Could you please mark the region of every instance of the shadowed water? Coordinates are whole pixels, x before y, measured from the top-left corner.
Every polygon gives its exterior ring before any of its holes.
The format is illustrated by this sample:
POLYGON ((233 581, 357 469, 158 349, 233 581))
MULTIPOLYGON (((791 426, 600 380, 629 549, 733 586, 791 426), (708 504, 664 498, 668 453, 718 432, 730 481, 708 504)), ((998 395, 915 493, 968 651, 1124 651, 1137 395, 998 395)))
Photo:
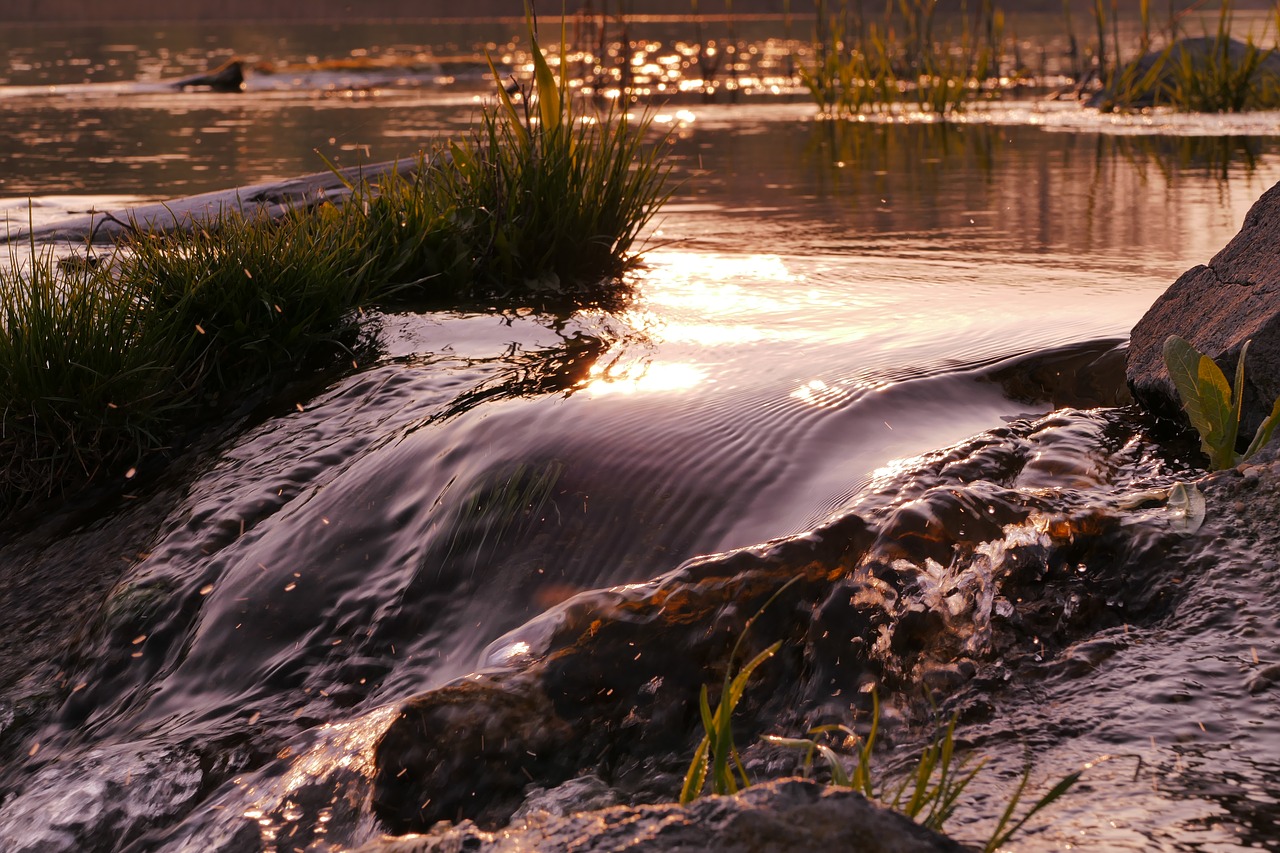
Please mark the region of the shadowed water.
MULTIPOLYGON (((13 850, 248 849, 309 837, 346 846, 378 831, 367 805, 372 746, 398 702, 489 665, 514 666, 527 651, 492 643, 584 590, 645 582, 691 558, 805 532, 844 512, 870 513, 942 484, 918 457, 1051 408, 1123 405, 1120 359, 1129 327, 1181 270, 1206 260, 1236 231, 1251 201, 1280 175, 1280 144, 1273 136, 1219 135, 1222 119, 1180 124, 1181 135, 1140 135, 1097 116, 1068 133, 1045 130, 1078 121, 1030 103, 958 126, 812 122, 808 106, 756 103, 681 107, 662 114, 678 186, 624 308, 551 316, 512 309, 370 315, 365 322, 379 354, 353 370, 294 388, 181 472, 181 497, 156 509, 153 531, 59 665, 62 679, 37 721, 19 719, 24 696, 15 673, 0 700, 0 731, 13 739, 1 778, 0 845, 13 850)), ((1233 849, 1276 843, 1274 696, 1246 690, 1242 672, 1275 650, 1274 571, 1199 578, 1190 593, 1139 626, 1103 626, 1034 675, 989 685, 967 736, 1009 772, 1030 743, 1042 775, 1059 775, 1110 754, 1024 848, 1233 849)), ((0 209, 23 224, 126 199, 159 198, 315 171, 314 148, 352 160, 406 156, 425 140, 466 127, 475 93, 445 86, 331 97, 263 92, 229 95, 23 95, 0 110, 10 147, 0 154, 0 209)), ((1179 472, 1126 416, 1088 415, 1047 429, 1056 449, 1030 461, 1018 489, 1061 488, 1069 501, 1103 504, 1145 477, 1179 472)), ((87 561, 107 520, 69 533, 87 561)), ((1003 476, 971 447, 975 480, 1003 476)), ((998 801, 1007 778, 974 789, 998 801)), ((944 528, 962 520, 943 506, 944 528)))

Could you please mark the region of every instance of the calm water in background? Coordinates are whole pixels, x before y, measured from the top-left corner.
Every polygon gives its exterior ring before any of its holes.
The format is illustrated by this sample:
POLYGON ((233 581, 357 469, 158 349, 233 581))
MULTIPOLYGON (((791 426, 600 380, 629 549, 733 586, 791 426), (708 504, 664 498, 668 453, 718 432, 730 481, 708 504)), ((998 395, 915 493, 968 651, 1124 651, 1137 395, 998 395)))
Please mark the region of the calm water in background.
MULTIPOLYGON (((809 106, 744 93, 737 104, 680 104, 661 111, 679 189, 655 228, 627 310, 552 318, 513 312, 375 316, 382 357, 225 443, 162 526, 150 556, 131 569, 115 598, 161 596, 144 633, 155 638, 136 660, 104 629, 80 690, 42 736, 44 768, 0 812, 0 840, 57 847, 50 826, 76 822, 65 803, 128 797, 112 781, 146 779, 157 824, 175 824, 200 804, 189 778, 211 752, 256 773, 248 754, 363 715, 476 668, 488 643, 576 590, 648 579, 686 558, 805 530, 848 503, 881 469, 1048 405, 1012 400, 982 372, 993 364, 1087 342, 1117 344, 1155 297, 1185 268, 1205 261, 1235 233, 1252 201, 1280 177, 1278 117, 1115 120, 1028 102, 956 125, 813 122, 809 106), (468 528, 471 509, 508 490, 543 500, 546 510, 532 527, 507 518, 468 528), (226 744, 252 718, 254 750, 226 744)), ((466 129, 484 84, 461 71, 452 85, 368 89, 297 87, 235 95, 188 95, 108 89, 43 94, 0 90, 0 210, 21 224, 125 200, 158 199, 318 171, 317 150, 345 164, 410 156, 426 141, 466 129)), ((471 36, 380 30, 275 34, 227 28, 156 33, 33 29, 0 80, 16 87, 82 81, 81 67, 116 81, 190 73, 233 49, 282 62, 418 41, 475 56, 471 36)), ((1274 802, 1231 818, 1213 795, 1163 794, 1175 772, 1134 793, 1125 769, 1098 779, 1040 843, 1053 850, 1077 838, 1114 849, 1232 849, 1273 841, 1274 802), (1120 825, 1097 826, 1102 804, 1119 802, 1120 825)), ((1089 727, 1115 716, 1114 695, 1150 710, 1127 722, 1125 746, 1163 769, 1166 691, 1127 692, 1121 674, 1061 697, 1089 727)), ((1279 766, 1267 730, 1248 758, 1232 738, 1215 758, 1253 792, 1275 783, 1279 766)), ((1177 700, 1187 719, 1214 715, 1239 682, 1237 660, 1196 671, 1208 699, 1177 700)), ((1045 775, 1065 772, 1115 744, 1080 734, 1044 751, 1045 775)), ((230 791, 223 801, 248 810, 254 791, 230 791)), ((1138 672, 1162 673, 1181 658, 1155 659, 1138 672)), ((265 770, 252 785, 264 790, 285 784, 265 770)), ((1041 740, 1062 720, 1044 719, 1041 740)))

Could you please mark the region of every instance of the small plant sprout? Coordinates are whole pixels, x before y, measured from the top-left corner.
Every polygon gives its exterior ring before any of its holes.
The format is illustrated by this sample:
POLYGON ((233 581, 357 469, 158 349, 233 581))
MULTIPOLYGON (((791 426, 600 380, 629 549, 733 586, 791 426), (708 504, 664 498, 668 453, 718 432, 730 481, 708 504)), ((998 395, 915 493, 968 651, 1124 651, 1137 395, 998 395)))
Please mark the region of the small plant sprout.
POLYGON ((747 662, 735 675, 732 668, 743 641, 755 621, 785 590, 798 581, 797 577, 790 580, 776 591, 747 622, 731 651, 716 708, 711 710, 707 686, 703 685, 698 699, 704 734, 697 747, 684 779, 679 801, 683 805, 701 796, 708 777, 711 783, 712 793, 719 795, 732 794, 751 784, 733 739, 732 715, 744 692, 751 676, 758 667, 774 655, 782 645, 779 640, 747 662))
POLYGON ((1230 468, 1253 456, 1269 442, 1280 418, 1280 398, 1274 404, 1270 413, 1259 426, 1251 443, 1242 455, 1236 451, 1244 390, 1245 364, 1250 342, 1246 341, 1241 350, 1236 366, 1234 390, 1217 364, 1181 337, 1172 334, 1163 346, 1163 358, 1189 420, 1200 436, 1202 450, 1209 458, 1211 468, 1218 471, 1230 468))
MULTIPOLYGON (((824 726, 811 730, 809 738, 765 737, 767 742, 804 751, 804 773, 811 774, 814 755, 821 755, 826 763, 832 784, 857 790, 869 799, 909 817, 933 831, 942 832, 958 806, 966 789, 987 763, 983 758, 970 768, 970 757, 956 757, 955 729, 958 721, 953 717, 943 730, 925 746, 915 764, 896 781, 877 782, 871 771, 871 757, 879 727, 880 705, 874 692, 870 731, 864 739, 845 726, 824 726), (844 759, 831 748, 813 737, 832 733, 844 735, 854 750, 852 770, 845 770, 844 759)), ((1069 774, 1057 783, 1019 818, 1014 819, 1030 781, 1032 767, 1029 761, 1019 783, 982 851, 993 853, 1008 842, 1035 815, 1065 794, 1080 778, 1080 772, 1069 774)))

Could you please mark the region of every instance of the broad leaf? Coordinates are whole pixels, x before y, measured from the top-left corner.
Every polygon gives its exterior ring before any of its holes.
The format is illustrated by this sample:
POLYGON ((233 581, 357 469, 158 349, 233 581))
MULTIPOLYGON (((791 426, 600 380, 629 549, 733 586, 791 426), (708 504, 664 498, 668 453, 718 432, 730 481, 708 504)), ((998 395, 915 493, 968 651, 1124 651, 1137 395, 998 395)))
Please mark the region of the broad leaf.
POLYGON ((1235 380, 1232 389, 1233 415, 1236 433, 1233 437, 1232 448, 1234 452, 1234 439, 1238 436, 1238 430, 1242 415, 1243 407, 1245 367, 1247 354, 1252 340, 1246 340, 1243 345, 1236 365, 1235 380))
POLYGON ((1234 417, 1231 390, 1224 375, 1213 360, 1203 355, 1181 337, 1172 334, 1166 341, 1163 348, 1164 360, 1189 420, 1201 437, 1202 448, 1215 468, 1225 468, 1234 464, 1234 442, 1238 425, 1234 417))
POLYGON ((1224 374, 1214 361, 1206 355, 1202 355, 1199 360, 1196 382, 1202 412, 1209 428, 1201 434, 1202 448, 1210 457, 1213 468, 1231 467, 1234 463, 1234 447, 1238 426, 1232 401, 1232 392, 1224 374))

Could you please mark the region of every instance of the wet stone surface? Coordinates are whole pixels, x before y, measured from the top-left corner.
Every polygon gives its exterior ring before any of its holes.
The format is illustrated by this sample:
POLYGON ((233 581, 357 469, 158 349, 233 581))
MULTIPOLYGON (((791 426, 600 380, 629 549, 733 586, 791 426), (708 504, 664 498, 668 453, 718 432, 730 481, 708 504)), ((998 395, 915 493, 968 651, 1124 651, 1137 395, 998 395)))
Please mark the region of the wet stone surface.
MULTIPOLYGON (((470 819, 483 829, 499 828, 512 816, 529 782, 551 787, 586 772, 598 775, 637 801, 669 800, 699 735, 697 692, 778 639, 782 650, 757 672, 740 706, 739 743, 750 745, 763 730, 796 734, 818 724, 851 722, 868 711, 873 687, 903 721, 932 701, 963 708, 969 683, 994 687, 1015 674, 1031 676, 1067 649, 1083 663, 1107 652, 1072 645, 1105 629, 1154 620, 1167 612, 1181 594, 1167 574, 1185 570, 1184 535, 1157 508, 1120 510, 1122 495, 1172 482, 1172 473, 1151 457, 1143 467, 1131 464, 1147 451, 1120 410, 1063 411, 1036 421, 1021 421, 922 459, 919 467, 890 475, 832 520, 806 535, 689 562, 653 582, 581 594, 494 644, 490 669, 406 702, 376 748, 373 809, 396 832, 425 830, 439 820, 470 819), (654 790, 660 778, 673 790, 654 790), (738 659, 728 658, 741 637, 738 659)), ((777 766, 766 748, 747 748, 748 764, 777 766)))
POLYGON ((712 850, 728 853, 780 853, 804 850, 840 850, 852 853, 941 853, 966 849, 896 813, 871 804, 855 791, 824 786, 810 780, 781 779, 754 786, 735 796, 703 798, 686 807, 671 803, 631 807, 621 806, 566 815, 535 814, 501 833, 487 833, 469 822, 435 830, 426 836, 381 842, 361 848, 361 853, 441 853, 460 850, 507 851, 679 851, 712 850))

